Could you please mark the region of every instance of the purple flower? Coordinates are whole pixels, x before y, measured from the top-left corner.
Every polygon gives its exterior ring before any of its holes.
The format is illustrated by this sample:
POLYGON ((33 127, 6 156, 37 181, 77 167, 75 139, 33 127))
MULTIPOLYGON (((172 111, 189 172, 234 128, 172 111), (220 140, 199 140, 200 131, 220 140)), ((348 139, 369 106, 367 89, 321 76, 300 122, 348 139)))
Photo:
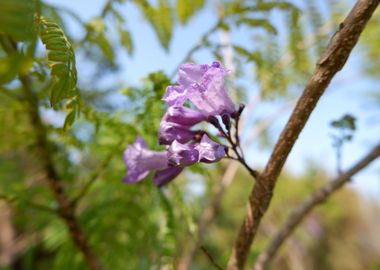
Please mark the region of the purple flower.
POLYGON ((207 120, 207 116, 198 111, 182 106, 170 106, 164 116, 164 119, 171 122, 177 123, 183 125, 192 126, 201 122, 205 120, 207 120))
POLYGON ((234 103, 228 95, 224 87, 224 77, 230 72, 223 68, 219 62, 213 62, 212 66, 208 65, 182 64, 179 71, 179 77, 178 81, 179 85, 169 86, 166 90, 163 100, 167 101, 169 106, 178 105, 182 105, 188 99, 196 106, 199 111, 208 116, 213 115, 220 115, 224 113, 234 113, 236 110, 234 103))
POLYGON ((153 178, 153 180, 156 186, 161 187, 171 181, 181 173, 183 169, 182 167, 169 167, 169 168, 162 170, 156 172, 153 178))
POLYGON ((179 166, 183 167, 185 166, 189 166, 199 161, 199 154, 198 150, 195 149, 195 145, 193 144, 182 144, 177 141, 174 141, 170 146, 167 151, 168 151, 168 155, 169 165, 172 166, 179 166))
POLYGON ((169 145, 175 140, 181 143, 186 143, 193 139, 196 134, 199 132, 197 131, 190 130, 191 127, 196 124, 207 119, 205 115, 197 111, 181 106, 173 106, 169 107, 162 120, 161 120, 159 132, 159 143, 162 144, 169 145))
POLYGON ((173 142, 167 150, 168 154, 169 166, 178 166, 182 167, 185 166, 189 166, 198 162, 211 163, 217 162, 225 156, 226 152, 225 147, 217 143, 212 140, 205 134, 199 143, 186 144, 182 144, 176 141, 173 142))
POLYGON ((218 161, 224 157, 226 153, 225 148, 225 147, 217 143, 212 140, 205 134, 202 138, 200 142, 200 143, 195 146, 195 149, 197 149, 199 153, 199 158, 200 162, 209 163, 217 162, 218 161))
POLYGON ((166 91, 163 98, 161 98, 167 102, 169 106, 178 105, 182 106, 188 98, 187 95, 188 94, 186 89, 181 85, 171 85, 166 88, 166 91))
POLYGON ((156 185, 160 187, 170 182, 187 166, 200 162, 211 163, 216 162, 226 156, 226 147, 210 139, 204 131, 191 130, 193 126, 203 121, 211 123, 213 119, 218 122, 217 116, 221 116, 223 123, 228 130, 231 125, 231 118, 235 114, 241 113, 241 108, 238 112, 235 106, 224 87, 224 77, 230 72, 221 66, 220 62, 213 62, 212 65, 206 65, 184 64, 180 66, 178 85, 168 86, 163 99, 168 102, 169 107, 161 121, 159 132, 159 143, 167 145, 165 151, 160 152, 148 150, 145 142, 141 137, 137 137, 136 141, 124 151, 124 160, 128 169, 128 174, 123 180, 128 183, 135 183, 146 177, 150 171, 156 171, 153 180, 156 185), (195 106, 196 110, 183 106, 187 99, 195 106))
POLYGON ((162 152, 152 151, 148 149, 145 141, 139 136, 138 136, 135 141, 132 145, 128 146, 124 152, 123 157, 128 170, 127 176, 124 178, 124 182, 131 183, 135 183, 143 179, 148 175, 151 170, 162 170, 168 168, 168 160, 166 152, 162 152))
POLYGON ((199 132, 188 129, 190 128, 187 126, 171 122, 168 122, 165 118, 161 121, 159 133, 158 135, 160 144, 169 145, 175 140, 179 142, 184 143, 188 142, 194 138, 194 136, 199 132))

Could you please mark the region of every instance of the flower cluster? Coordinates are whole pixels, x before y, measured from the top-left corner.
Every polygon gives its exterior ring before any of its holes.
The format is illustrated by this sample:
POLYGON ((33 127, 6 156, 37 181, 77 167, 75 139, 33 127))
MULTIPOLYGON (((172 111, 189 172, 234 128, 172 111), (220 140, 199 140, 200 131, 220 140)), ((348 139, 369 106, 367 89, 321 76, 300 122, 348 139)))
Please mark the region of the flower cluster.
POLYGON ((224 87, 224 78, 229 72, 218 62, 214 62, 210 65, 184 64, 180 66, 178 84, 167 87, 163 100, 167 102, 168 108, 161 121, 158 137, 159 143, 166 146, 166 150, 160 152, 149 150, 144 140, 140 137, 124 151, 124 160, 128 169, 128 174, 123 180, 128 183, 135 183, 146 177, 150 171, 156 171, 153 179, 156 186, 162 186, 172 180, 187 166, 200 162, 210 163, 217 162, 226 155, 227 151, 226 147, 210 139, 205 131, 192 129, 194 126, 206 120, 217 127, 217 117, 221 117, 224 124, 230 123, 230 117, 234 117, 239 113, 224 87), (193 108, 185 107, 187 100, 192 104, 193 108))

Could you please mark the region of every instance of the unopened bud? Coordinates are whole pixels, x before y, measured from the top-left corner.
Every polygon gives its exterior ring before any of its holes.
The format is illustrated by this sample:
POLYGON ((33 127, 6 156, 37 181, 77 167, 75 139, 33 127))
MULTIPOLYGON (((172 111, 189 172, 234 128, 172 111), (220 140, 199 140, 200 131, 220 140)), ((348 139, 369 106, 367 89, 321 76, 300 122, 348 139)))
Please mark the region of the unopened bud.
POLYGON ((239 117, 245 108, 245 105, 244 104, 240 104, 239 107, 238 112, 239 117))
POLYGON ((220 124, 218 120, 215 116, 209 116, 208 118, 208 122, 210 123, 217 128, 221 127, 220 126, 220 124))
POLYGON ((230 129, 231 125, 230 115, 228 114, 223 114, 222 117, 222 121, 228 131, 230 129))

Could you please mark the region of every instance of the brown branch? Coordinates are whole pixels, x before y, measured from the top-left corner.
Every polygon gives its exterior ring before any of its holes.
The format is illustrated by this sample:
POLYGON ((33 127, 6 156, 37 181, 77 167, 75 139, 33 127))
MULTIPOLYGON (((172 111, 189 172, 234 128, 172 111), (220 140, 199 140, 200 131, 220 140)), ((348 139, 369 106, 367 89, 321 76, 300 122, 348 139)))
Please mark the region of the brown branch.
MULTIPOLYGON (((58 213, 65 223, 72 239, 83 255, 85 262, 90 270, 98 270, 102 269, 101 265, 88 243, 88 241, 83 232, 75 215, 75 210, 64 192, 63 186, 59 176, 54 166, 49 143, 46 134, 48 134, 40 116, 37 95, 33 92, 31 78, 27 75, 20 74, 19 78, 25 98, 28 103, 30 122, 35 132, 35 144, 43 170, 45 171, 47 181, 51 191, 59 206, 58 213)), ((6 52, 8 53, 17 51, 17 44, 8 38, 0 36, 0 42, 6 52)))
POLYGON ((296 106, 276 144, 269 160, 265 168, 256 181, 256 183, 249 197, 245 219, 241 227, 228 264, 228 270, 243 269, 252 243, 256 233, 262 217, 269 207, 276 181, 287 158, 300 133, 305 125, 317 103, 332 79, 337 72, 342 69, 366 24, 379 4, 379 0, 359 0, 331 39, 325 51, 319 60, 316 68, 302 95, 298 101, 296 106))
POLYGON ((317 190, 289 215, 285 223, 276 234, 271 241, 267 249, 260 254, 254 266, 254 270, 262 270, 266 268, 269 263, 274 257, 282 244, 291 234, 294 230, 313 209, 317 205, 322 203, 331 195, 346 183, 356 174, 366 167, 373 161, 380 156, 380 143, 374 149, 358 162, 350 169, 340 175, 339 177, 317 190))
POLYGON ((31 88, 30 78, 27 76, 20 76, 20 80, 22 84, 26 97, 29 103, 29 113, 31 121, 36 133, 36 146, 40 156, 40 161, 42 162, 46 175, 49 186, 59 206, 59 214, 66 224, 72 239, 82 253, 89 269, 96 270, 102 269, 98 260, 93 251, 92 251, 75 215, 75 211, 65 193, 61 182, 57 172, 54 167, 52 160, 44 126, 41 120, 38 110, 38 105, 36 97, 31 88))
POLYGON ((202 251, 203 251, 210 261, 213 266, 217 269, 219 270, 223 270, 223 268, 216 262, 212 256, 204 246, 202 246, 200 247, 202 251))

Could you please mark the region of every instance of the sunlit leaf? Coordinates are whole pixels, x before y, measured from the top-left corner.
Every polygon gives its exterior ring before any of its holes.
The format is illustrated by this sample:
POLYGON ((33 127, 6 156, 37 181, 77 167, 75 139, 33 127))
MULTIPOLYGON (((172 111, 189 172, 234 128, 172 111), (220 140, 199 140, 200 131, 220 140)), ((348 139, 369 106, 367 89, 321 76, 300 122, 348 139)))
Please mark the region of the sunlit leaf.
POLYGON ((78 91, 76 86, 77 82, 77 75, 74 50, 71 45, 60 26, 54 22, 41 16, 37 21, 39 32, 38 32, 42 42, 48 51, 47 58, 49 60, 52 79, 50 101, 52 107, 60 104, 65 100, 70 99, 75 106, 71 105, 71 111, 65 121, 65 128, 71 125, 74 121, 75 117, 78 113, 79 105, 76 101, 78 98, 78 91))
POLYGON ((187 23, 192 16, 201 9, 205 2, 204 0, 178 0, 177 3, 177 14, 179 21, 183 24, 187 23))

